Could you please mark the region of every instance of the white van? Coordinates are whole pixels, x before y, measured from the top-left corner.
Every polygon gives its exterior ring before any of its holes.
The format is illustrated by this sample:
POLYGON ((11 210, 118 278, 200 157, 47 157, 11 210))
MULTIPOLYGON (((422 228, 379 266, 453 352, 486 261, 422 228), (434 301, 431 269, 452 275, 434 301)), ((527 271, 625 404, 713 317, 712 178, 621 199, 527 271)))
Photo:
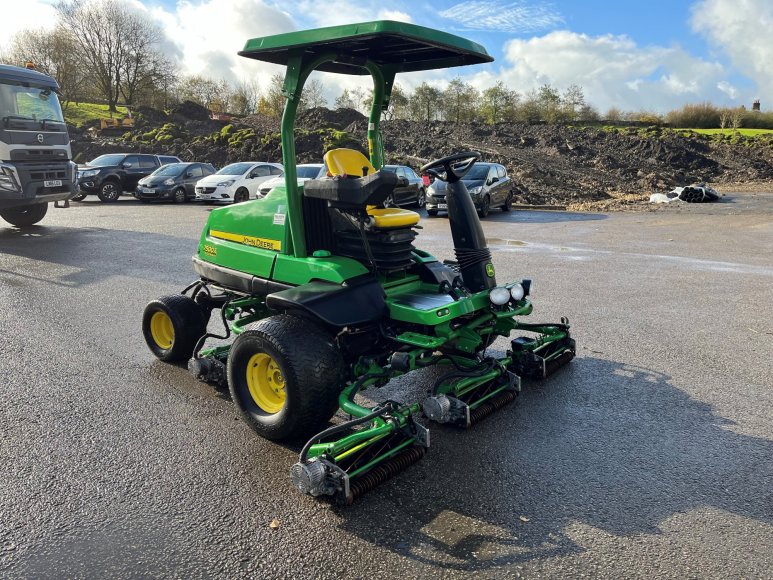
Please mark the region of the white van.
POLYGON ((196 183, 195 191, 197 200, 206 201, 241 202, 256 198, 260 184, 272 178, 283 174, 283 166, 277 163, 257 162, 237 162, 229 165, 221 169, 214 174, 205 177, 196 183))

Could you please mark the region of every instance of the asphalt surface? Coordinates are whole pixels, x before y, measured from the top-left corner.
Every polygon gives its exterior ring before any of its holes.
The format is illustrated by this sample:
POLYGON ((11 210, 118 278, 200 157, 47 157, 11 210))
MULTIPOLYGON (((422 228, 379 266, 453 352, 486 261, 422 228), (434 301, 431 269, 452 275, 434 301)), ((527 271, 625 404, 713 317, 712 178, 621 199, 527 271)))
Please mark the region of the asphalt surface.
MULTIPOLYGON (((129 199, 105 205, 92 198, 67 210, 52 210, 41 225, 23 232, 0 224, 0 435, 0 576, 12 578, 212 577, 341 578, 374 577, 590 577, 771 578, 773 567, 773 195, 738 194, 711 206, 668 207, 654 213, 582 214, 519 211, 492 214, 485 224, 500 281, 534 278, 534 322, 570 318, 579 357, 547 381, 527 385, 517 401, 467 432, 433 426, 431 450, 423 460, 347 509, 299 495, 291 488, 288 472, 299 450, 261 440, 239 419, 228 395, 194 379, 185 369, 155 361, 143 342, 139 322, 144 305, 154 297, 179 291, 194 278, 189 262, 209 208, 195 205, 142 205, 129 199)), ((418 399, 435 374, 429 368, 366 395, 373 399, 418 399)), ((442 218, 424 219, 417 245, 443 258, 452 257, 448 222, 442 218)))

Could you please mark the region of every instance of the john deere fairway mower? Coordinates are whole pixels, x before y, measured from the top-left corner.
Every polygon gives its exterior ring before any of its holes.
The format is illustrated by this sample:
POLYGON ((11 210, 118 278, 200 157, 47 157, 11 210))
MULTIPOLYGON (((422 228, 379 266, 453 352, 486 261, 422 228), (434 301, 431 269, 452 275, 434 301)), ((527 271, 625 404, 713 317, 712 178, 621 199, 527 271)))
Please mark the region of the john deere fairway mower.
POLYGON ((143 333, 152 352, 163 361, 189 361, 189 369, 200 379, 227 385, 245 421, 261 436, 276 441, 310 437, 291 471, 292 482, 301 492, 349 502, 421 458, 430 442, 428 430, 414 419, 422 414, 429 420, 467 428, 514 400, 520 388, 520 377, 543 378, 575 357, 575 347, 567 324, 527 324, 517 319, 531 313, 530 280, 498 283, 475 207, 462 179, 480 156, 475 152, 463 152, 430 162, 421 169, 446 182, 448 211, 456 261, 441 262, 415 246, 419 214, 382 205, 399 183, 397 175, 382 170, 383 152, 379 121, 388 104, 396 73, 492 62, 482 46, 443 32, 404 23, 380 21, 277 35, 248 41, 240 55, 287 66, 282 136, 285 183, 261 199, 211 211, 192 264, 199 278, 179 294, 151 301, 143 315, 143 333), (297 183, 293 127, 303 85, 313 69, 342 74, 370 74, 373 79, 373 101, 367 130, 369 159, 356 150, 334 149, 324 155, 329 177, 297 183), (449 367, 422 400, 410 405, 388 401, 369 409, 354 400, 363 388, 383 385, 394 377, 438 363, 449 367), (487 347, 498 337, 516 333, 505 358, 487 357, 487 347), (206 333, 211 312, 218 311, 226 331, 221 336, 206 333), (334 426, 327 425, 338 409, 351 418, 334 426))

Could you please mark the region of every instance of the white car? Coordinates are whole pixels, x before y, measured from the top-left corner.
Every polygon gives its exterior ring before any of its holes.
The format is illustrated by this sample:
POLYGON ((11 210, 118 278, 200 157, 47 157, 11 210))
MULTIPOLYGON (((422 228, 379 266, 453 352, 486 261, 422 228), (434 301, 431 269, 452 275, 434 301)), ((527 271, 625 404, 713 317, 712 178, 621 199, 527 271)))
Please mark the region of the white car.
POLYGON ((215 173, 200 180, 196 183, 195 191, 197 200, 206 201, 241 202, 256 198, 258 193, 259 186, 266 181, 283 174, 283 166, 277 163, 257 162, 238 162, 226 166, 215 173))
MULTIPOLYGON (((318 179, 326 176, 327 172, 326 168, 324 164, 300 164, 296 166, 297 180, 299 185, 310 179, 318 179)), ((259 188, 259 193, 261 197, 265 197, 274 187, 285 184, 283 175, 268 180, 261 184, 259 188)))

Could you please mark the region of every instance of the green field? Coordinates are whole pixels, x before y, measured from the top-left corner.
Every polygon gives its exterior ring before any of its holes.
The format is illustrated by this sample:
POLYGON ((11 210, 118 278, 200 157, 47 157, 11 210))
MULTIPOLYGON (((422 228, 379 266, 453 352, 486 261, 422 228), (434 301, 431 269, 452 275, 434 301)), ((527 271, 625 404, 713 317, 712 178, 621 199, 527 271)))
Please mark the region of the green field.
MULTIPOLYGON (((79 127, 87 121, 94 119, 110 118, 111 114, 108 111, 108 106, 103 104, 87 103, 78 103, 70 102, 67 107, 63 112, 66 122, 72 125, 79 127)), ((118 113, 112 115, 115 117, 123 118, 127 111, 126 107, 118 106, 118 113)))
POLYGON ((746 129, 748 128, 732 129, 727 128, 725 129, 704 129, 682 128, 674 129, 676 131, 692 131, 696 133, 708 135, 730 135, 739 134, 746 137, 755 137, 763 135, 769 135, 773 134, 773 129, 746 129))

